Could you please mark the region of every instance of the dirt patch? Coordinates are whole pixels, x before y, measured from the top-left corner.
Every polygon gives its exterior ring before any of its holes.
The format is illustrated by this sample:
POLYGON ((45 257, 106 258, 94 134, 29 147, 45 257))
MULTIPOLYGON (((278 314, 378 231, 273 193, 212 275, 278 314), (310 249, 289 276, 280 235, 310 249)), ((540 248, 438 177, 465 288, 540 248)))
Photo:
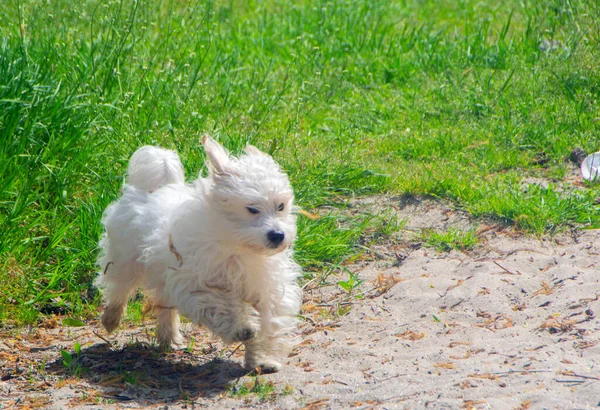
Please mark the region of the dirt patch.
POLYGON ((595 316, 600 310, 600 274, 600 231, 583 231, 541 239, 524 237, 503 226, 471 221, 467 215, 435 202, 394 198, 370 198, 356 201, 350 212, 390 213, 407 221, 404 230, 374 246, 360 259, 345 268, 363 282, 346 290, 336 282, 349 280, 347 271, 328 278, 329 284, 309 283, 306 288, 301 341, 280 373, 255 380, 243 375, 240 365, 244 352, 221 344, 204 331, 186 324, 187 349, 166 353, 156 351, 151 324, 120 331, 117 339, 104 340, 98 322, 79 328, 43 328, 3 331, 0 346, 2 377, 0 384, 0 407, 88 408, 90 404, 101 404, 101 408, 199 408, 266 407, 320 409, 329 408, 576 408, 597 406, 600 386, 600 323, 595 316), (440 253, 421 244, 417 234, 424 229, 452 229, 477 229, 480 242, 473 251, 440 253), (76 363, 82 370, 63 364, 62 348, 73 354, 76 341, 82 346, 76 363), (243 393, 253 389, 248 383, 265 387, 265 394, 243 393))

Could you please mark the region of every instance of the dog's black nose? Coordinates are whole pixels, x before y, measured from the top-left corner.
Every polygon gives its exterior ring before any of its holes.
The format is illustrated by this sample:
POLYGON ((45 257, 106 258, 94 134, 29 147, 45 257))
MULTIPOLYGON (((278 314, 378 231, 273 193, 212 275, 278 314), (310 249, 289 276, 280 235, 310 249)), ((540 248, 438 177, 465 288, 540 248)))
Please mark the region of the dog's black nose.
POLYGON ((273 244, 277 246, 278 245, 280 245, 283 241, 285 237, 285 235, 283 231, 269 231, 267 235, 268 240, 273 244))

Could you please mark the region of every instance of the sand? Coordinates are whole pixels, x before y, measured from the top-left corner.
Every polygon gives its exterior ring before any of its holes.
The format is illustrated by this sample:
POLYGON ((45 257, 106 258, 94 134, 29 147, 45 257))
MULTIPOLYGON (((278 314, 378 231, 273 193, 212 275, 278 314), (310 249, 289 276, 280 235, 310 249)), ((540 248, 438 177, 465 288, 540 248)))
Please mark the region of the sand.
POLYGON ((78 328, 65 328, 50 320, 39 328, 3 330, 0 345, 2 376, 0 383, 0 407, 35 405, 45 408, 166 408, 304 408, 308 409, 377 408, 530 408, 567 409, 597 407, 600 403, 600 313, 600 230, 577 230, 546 238, 530 238, 500 225, 470 220, 468 215, 438 202, 387 197, 357 199, 348 212, 391 212, 408 221, 404 230, 392 238, 380 239, 362 258, 345 267, 364 281, 349 295, 336 284, 349 276, 328 277, 329 286, 310 283, 306 286, 301 341, 279 374, 260 376, 260 384, 272 385, 273 392, 261 398, 255 394, 232 397, 232 386, 252 385, 254 379, 244 375, 240 367, 243 352, 221 344, 202 329, 186 324, 186 338, 195 342, 183 350, 163 354, 156 349, 151 320, 139 327, 121 329, 117 337, 108 339, 96 320, 78 328), (423 229, 446 229, 450 227, 479 230, 480 243, 473 251, 441 253, 421 244, 418 234, 423 229), (60 349, 72 351, 75 342, 82 344, 80 365, 90 370, 76 377, 63 365, 60 349))

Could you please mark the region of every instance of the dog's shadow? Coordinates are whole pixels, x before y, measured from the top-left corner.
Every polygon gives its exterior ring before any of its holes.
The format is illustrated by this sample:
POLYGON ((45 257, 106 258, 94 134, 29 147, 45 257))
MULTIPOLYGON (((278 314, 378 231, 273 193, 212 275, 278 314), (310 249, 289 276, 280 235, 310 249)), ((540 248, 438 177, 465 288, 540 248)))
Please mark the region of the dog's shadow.
POLYGON ((247 374, 238 363, 209 356, 207 360, 180 350, 168 353, 161 352, 158 348, 141 343, 136 343, 117 350, 106 344, 97 344, 83 349, 78 353, 68 352, 72 360, 63 356, 47 365, 46 369, 50 373, 66 377, 80 378, 88 381, 92 389, 100 390, 103 398, 121 401, 135 401, 144 405, 159 403, 169 403, 180 400, 193 401, 201 397, 207 398, 222 394, 231 382, 247 374))

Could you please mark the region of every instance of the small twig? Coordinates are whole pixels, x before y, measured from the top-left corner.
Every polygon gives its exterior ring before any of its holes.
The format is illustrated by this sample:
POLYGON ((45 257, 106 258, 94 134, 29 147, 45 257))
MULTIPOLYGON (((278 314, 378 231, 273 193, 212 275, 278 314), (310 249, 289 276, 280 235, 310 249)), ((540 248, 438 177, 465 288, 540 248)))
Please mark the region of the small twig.
POLYGON ((312 279, 307 282, 302 286, 302 290, 306 289, 309 285, 316 281, 319 277, 316 277, 312 279))
POLYGON ((32 347, 28 350, 33 353, 34 352, 46 351, 47 350, 56 349, 59 347, 55 345, 50 345, 52 346, 38 347, 32 347))
POLYGON ((332 380, 332 382, 340 384, 347 386, 348 386, 348 384, 344 382, 336 380, 332 380))
POLYGON ((307 316, 300 315, 301 318, 307 321, 312 322, 310 323, 314 326, 316 326, 316 322, 311 318, 307 316))
POLYGON ((520 249, 515 249, 508 252, 504 252, 500 250, 496 249, 491 249, 487 254, 492 251, 494 251, 500 254, 498 257, 483 257, 474 260, 477 262, 490 261, 499 260, 503 260, 507 257, 519 252, 528 252, 535 253, 548 256, 548 254, 536 250, 531 248, 518 248, 520 249))
POLYGON ((583 383, 586 381, 584 380, 563 380, 555 379, 555 382, 562 383, 579 383, 577 384, 583 383))
POLYGON ((52 387, 53 385, 47 381, 45 375, 41 374, 40 375, 45 385, 49 387, 52 387))
POLYGON ((571 377, 578 377, 584 379, 599 380, 600 382, 600 377, 588 376, 578 374, 574 373, 566 372, 560 372, 561 375, 571 377))
POLYGON ((397 375, 389 377, 384 379, 380 379, 379 382, 382 382, 390 380, 401 376, 401 374, 397 374, 397 375))
POLYGON ((451 286, 446 289, 446 293, 461 285, 466 281, 474 277, 474 275, 471 275, 464 279, 459 279, 456 284, 451 286))
POLYGON ((513 272, 512 272, 498 263, 497 261, 493 261, 493 263, 509 274, 513 275, 517 275, 513 272))
POLYGON ((390 312, 386 307, 382 306, 379 305, 375 303, 376 306, 382 310, 390 314, 392 313, 390 312))
POLYGON ((505 372, 495 372, 490 374, 499 375, 508 375, 516 373, 522 373, 520 374, 529 373, 548 373, 553 371, 551 370, 537 370, 534 369, 530 370, 512 370, 505 372))
POLYGON ((111 341, 110 341, 95 331, 93 331, 93 335, 94 334, 101 339, 107 343, 111 349, 114 349, 114 347, 111 341))
POLYGON ((297 211, 300 214, 306 217, 311 220, 317 220, 321 217, 320 216, 318 213, 316 214, 309 213, 309 212, 299 208, 297 211))
POLYGON ((537 250, 532 248, 519 248, 507 252, 504 256, 507 257, 519 252, 528 252, 535 253, 548 256, 548 254, 537 250))
POLYGON ((350 305, 357 304, 354 302, 338 302, 340 303, 332 304, 324 303, 320 304, 316 304, 315 306, 320 307, 333 307, 337 305, 350 305))
POLYGON ((113 263, 115 262, 109 261, 105 267, 103 274, 104 275, 106 275, 108 269, 111 264, 115 264, 113 263))
POLYGON ((228 356, 229 359, 243 344, 244 343, 240 343, 228 356))
POLYGON ((464 297, 463 299, 460 300, 456 303, 449 307, 451 308, 448 309, 452 309, 456 307, 465 301, 464 297))

